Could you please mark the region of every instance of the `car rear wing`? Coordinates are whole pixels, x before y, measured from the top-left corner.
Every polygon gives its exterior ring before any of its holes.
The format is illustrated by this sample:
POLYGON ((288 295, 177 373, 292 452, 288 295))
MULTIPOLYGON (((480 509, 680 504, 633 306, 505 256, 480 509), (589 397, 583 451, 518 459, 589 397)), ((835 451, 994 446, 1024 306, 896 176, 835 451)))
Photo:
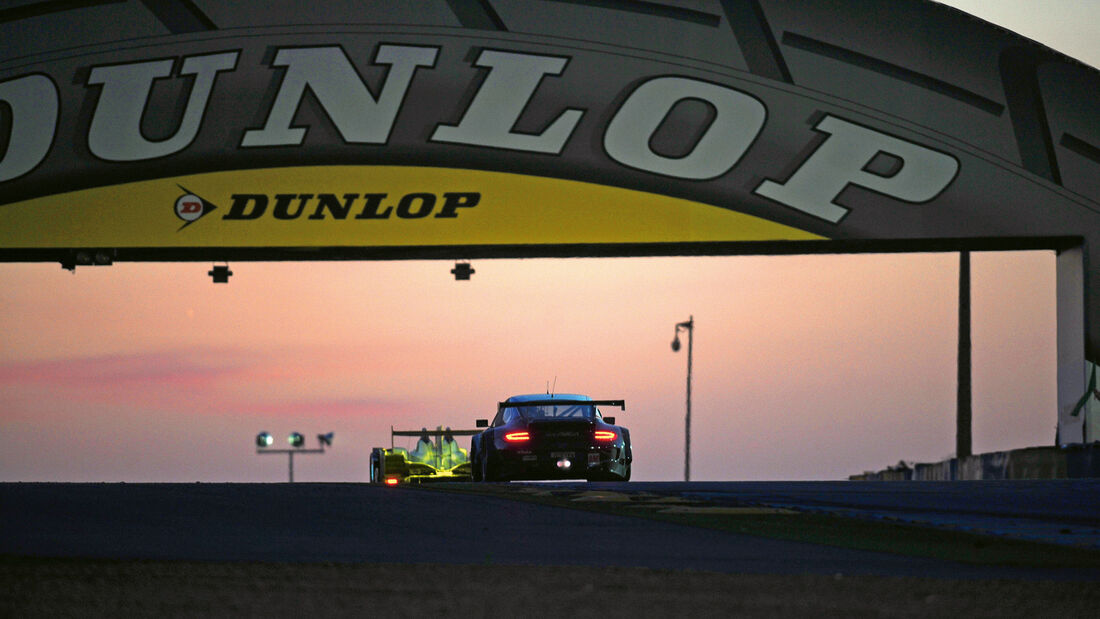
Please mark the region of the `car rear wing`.
POLYGON ((472 436, 480 433, 480 430, 406 430, 408 431, 394 430, 391 427, 391 436, 420 436, 426 434, 430 436, 441 436, 448 435, 457 436, 472 436))
POLYGON ((483 430, 454 430, 438 427, 434 430, 420 429, 422 430, 395 430, 391 425, 391 449, 394 445, 393 437, 399 436, 412 437, 419 437, 425 435, 435 438, 438 442, 443 437, 448 435, 453 436, 472 436, 481 433, 483 430))
POLYGON ((549 398, 544 400, 512 401, 498 402, 498 411, 507 408, 516 408, 530 406, 569 405, 579 405, 608 406, 617 407, 625 411, 625 400, 587 400, 560 398, 549 398))

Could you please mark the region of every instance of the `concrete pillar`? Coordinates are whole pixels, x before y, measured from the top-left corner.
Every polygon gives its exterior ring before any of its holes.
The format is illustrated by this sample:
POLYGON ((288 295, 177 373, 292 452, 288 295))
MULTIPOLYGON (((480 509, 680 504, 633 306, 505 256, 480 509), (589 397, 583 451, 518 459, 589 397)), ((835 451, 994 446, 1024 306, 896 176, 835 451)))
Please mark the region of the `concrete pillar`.
POLYGON ((1057 399, 1058 413, 1057 440, 1060 445, 1083 443, 1084 413, 1075 417, 1071 415, 1074 407, 1086 391, 1086 379, 1085 345, 1086 339, 1085 287, 1085 251, 1083 245, 1059 251, 1056 258, 1057 332, 1057 399))
MULTIPOLYGON (((1100 441, 1100 393, 1094 391, 1093 395, 1088 398, 1083 415, 1087 415, 1086 419, 1085 438, 1086 442, 1089 443, 1100 441)), ((1087 376, 1091 377, 1094 371, 1100 373, 1100 369, 1096 364, 1086 363, 1087 376)))
POLYGON ((960 252, 958 315, 957 395, 957 406, 956 457, 961 459, 972 455, 972 353, 971 330, 971 284, 970 251, 964 250, 960 252))

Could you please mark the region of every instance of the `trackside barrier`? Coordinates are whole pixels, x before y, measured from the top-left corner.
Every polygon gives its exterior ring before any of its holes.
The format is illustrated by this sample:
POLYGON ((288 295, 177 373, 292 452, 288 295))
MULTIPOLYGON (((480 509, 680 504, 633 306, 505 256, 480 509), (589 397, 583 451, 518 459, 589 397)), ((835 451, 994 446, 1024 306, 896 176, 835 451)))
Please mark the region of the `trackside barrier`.
MULTIPOLYGON (((971 456, 957 459, 956 472, 956 478, 972 480, 983 479, 982 455, 971 456)), ((987 479, 990 477, 983 477, 987 479)))
POLYGON ((1066 464, 1067 478, 1100 478, 1100 443, 1093 443, 1083 446, 1075 446, 1066 450, 1066 464))
POLYGON ((937 463, 920 463, 914 466, 914 480, 931 481, 950 481, 956 479, 956 471, 957 461, 953 459, 937 463))
POLYGON ((880 471, 870 471, 848 477, 854 481, 901 481, 906 480, 929 481, 1035 479, 1100 478, 1100 442, 1063 448, 1053 447, 1037 447, 976 455, 959 459, 955 458, 935 463, 917 463, 910 466, 903 462, 880 471))
POLYGON ((1055 479, 1067 477, 1066 456, 1068 451, 1052 447, 1017 450, 1010 459, 1007 469, 1007 479, 1055 479))
POLYGON ((898 466, 888 468, 883 474, 882 479, 885 481, 906 481, 912 479, 913 469, 901 462, 898 466))

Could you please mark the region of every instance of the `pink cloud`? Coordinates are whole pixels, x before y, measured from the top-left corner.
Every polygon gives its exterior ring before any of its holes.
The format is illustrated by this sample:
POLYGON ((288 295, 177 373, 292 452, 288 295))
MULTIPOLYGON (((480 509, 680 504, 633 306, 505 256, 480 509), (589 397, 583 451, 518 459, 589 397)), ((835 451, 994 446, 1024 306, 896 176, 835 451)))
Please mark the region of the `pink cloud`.
POLYGON ((19 384, 34 383, 50 385, 80 385, 92 387, 109 382, 117 386, 163 384, 197 386, 206 385, 240 371, 242 365, 240 361, 231 361, 224 353, 214 352, 203 354, 192 352, 169 351, 128 355, 124 354, 102 355, 74 358, 0 363, 0 384, 19 384), (203 360, 218 359, 217 363, 203 360))
POLYGON ((401 400, 355 395, 329 397, 312 395, 315 384, 331 378, 339 362, 333 355, 317 352, 273 355, 224 349, 162 351, 134 354, 101 355, 73 358, 0 363, 0 387, 5 388, 6 416, 15 417, 25 407, 36 408, 46 402, 65 405, 100 404, 211 415, 302 416, 366 417, 398 415, 417 408, 401 400), (284 358, 299 359, 300 363, 286 364, 284 358))

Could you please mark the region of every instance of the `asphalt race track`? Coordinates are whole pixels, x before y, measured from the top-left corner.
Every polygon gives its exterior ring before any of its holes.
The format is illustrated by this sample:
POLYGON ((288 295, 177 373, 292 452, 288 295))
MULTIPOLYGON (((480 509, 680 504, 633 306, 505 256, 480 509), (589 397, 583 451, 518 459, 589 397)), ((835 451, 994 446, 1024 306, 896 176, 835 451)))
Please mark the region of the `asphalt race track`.
MULTIPOLYGON (((352 484, 68 484, 0 483, 0 555, 206 561, 243 561, 635 567, 751 574, 838 574, 951 578, 997 578, 1098 580, 1100 572, 1091 568, 1040 568, 980 565, 757 537, 626 516, 541 505, 492 496, 352 484)), ((1039 521, 1069 517, 1078 529, 1099 529, 1095 507, 1097 483, 1009 485, 999 484, 937 487, 920 483, 682 484, 645 483, 572 485, 593 490, 706 495, 719 503, 808 505, 834 509, 847 503, 865 510, 896 509, 944 514, 1007 511, 1039 521)), ((508 490, 526 485, 508 484, 508 490)))
POLYGON ((619 487, 634 492, 644 492, 704 500, 716 504, 742 504, 792 508, 804 512, 814 512, 869 519, 878 519, 971 531, 1016 539, 1100 549, 1100 479, 1065 479, 1061 480, 997 480, 942 482, 691 482, 642 482, 619 487))

